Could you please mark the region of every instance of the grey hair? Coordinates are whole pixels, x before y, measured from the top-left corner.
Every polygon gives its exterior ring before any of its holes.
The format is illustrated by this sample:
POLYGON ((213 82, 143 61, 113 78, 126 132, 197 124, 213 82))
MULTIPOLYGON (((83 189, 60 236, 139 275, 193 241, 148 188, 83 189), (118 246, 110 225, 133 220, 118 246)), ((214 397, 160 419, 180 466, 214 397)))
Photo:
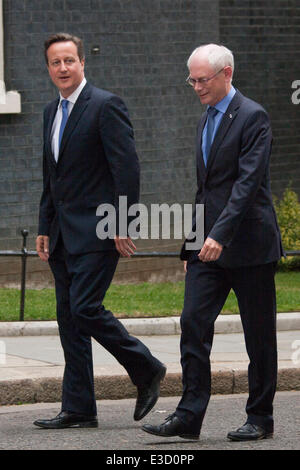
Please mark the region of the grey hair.
POLYGON ((233 53, 229 49, 224 46, 215 44, 207 44, 196 48, 192 53, 189 58, 187 62, 187 67, 190 68, 190 64, 192 59, 197 55, 202 55, 207 59, 209 63, 216 71, 221 69, 226 66, 230 66, 234 72, 234 60, 233 53))

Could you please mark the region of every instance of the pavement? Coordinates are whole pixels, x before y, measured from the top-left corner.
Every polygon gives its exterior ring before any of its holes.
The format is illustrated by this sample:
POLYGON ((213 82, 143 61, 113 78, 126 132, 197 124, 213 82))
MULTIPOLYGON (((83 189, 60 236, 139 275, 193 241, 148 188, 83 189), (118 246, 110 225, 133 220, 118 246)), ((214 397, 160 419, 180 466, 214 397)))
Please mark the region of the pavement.
MULTIPOLYGON (((59 338, 56 322, 18 322, 8 323, 0 322, 0 406, 27 403, 50 403, 59 402, 61 397, 61 387, 64 365, 64 360, 59 338)), ((214 342, 211 355, 212 373, 212 393, 221 395, 247 393, 248 389, 247 373, 248 361, 239 315, 220 315, 216 321, 214 342)), ((152 353, 167 365, 167 374, 161 388, 161 397, 181 396, 181 374, 179 345, 180 341, 180 328, 179 317, 135 319, 121 320, 130 333, 140 338, 150 349, 152 353)), ((279 367, 278 376, 278 391, 300 391, 300 312, 293 313, 280 313, 277 318, 279 367)), ((136 389, 131 383, 125 371, 115 359, 97 343, 93 341, 93 347, 96 400, 112 400, 136 398, 136 389)))

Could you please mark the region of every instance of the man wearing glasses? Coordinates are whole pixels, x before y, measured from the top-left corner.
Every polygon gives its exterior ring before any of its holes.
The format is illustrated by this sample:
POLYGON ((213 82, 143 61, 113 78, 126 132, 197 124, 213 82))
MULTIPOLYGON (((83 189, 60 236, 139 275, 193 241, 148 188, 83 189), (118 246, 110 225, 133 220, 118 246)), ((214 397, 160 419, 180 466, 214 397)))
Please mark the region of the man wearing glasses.
POLYGON ((120 98, 106 91, 96 88, 87 82, 84 75, 85 62, 82 41, 78 38, 65 33, 52 35, 45 43, 45 58, 50 77, 59 92, 59 97, 45 108, 44 117, 43 193, 41 198, 39 220, 39 234, 36 241, 37 252, 42 260, 48 262, 55 278, 58 326, 66 363, 64 374, 61 412, 53 419, 38 419, 34 424, 43 428, 98 427, 97 412, 94 390, 91 337, 101 344, 123 365, 137 389, 138 394, 134 415, 134 420, 140 420, 150 411, 158 399, 160 384, 166 372, 165 366, 155 358, 141 341, 129 335, 124 327, 102 303, 113 277, 120 255, 129 256, 134 252, 135 246, 129 237, 116 233, 115 239, 99 239, 95 231, 100 218, 96 216, 97 207, 102 204, 117 205, 120 196, 127 197, 128 206, 138 202, 139 192, 139 165, 136 153, 132 127, 125 104, 120 98))
POLYGON ((198 439, 210 396, 211 385, 210 356, 214 331, 214 323, 224 304, 231 288, 237 296, 249 360, 249 396, 246 407, 247 418, 245 424, 228 434, 228 439, 241 441, 262 439, 273 436, 273 400, 276 388, 277 366, 276 325, 276 301, 274 279, 276 264, 283 254, 280 234, 272 201, 270 187, 269 164, 272 140, 269 118, 262 106, 244 96, 232 86, 234 63, 232 53, 227 48, 213 44, 197 47, 188 60, 189 75, 187 81, 193 88, 201 103, 208 106, 199 123, 197 135, 197 187, 196 204, 204 204, 205 218, 205 240, 201 251, 188 251, 185 243, 180 254, 186 265, 186 282, 184 306, 181 319, 181 359, 183 375, 183 394, 175 412, 161 425, 144 425, 143 430, 152 434, 165 437, 178 436, 189 439, 198 439))

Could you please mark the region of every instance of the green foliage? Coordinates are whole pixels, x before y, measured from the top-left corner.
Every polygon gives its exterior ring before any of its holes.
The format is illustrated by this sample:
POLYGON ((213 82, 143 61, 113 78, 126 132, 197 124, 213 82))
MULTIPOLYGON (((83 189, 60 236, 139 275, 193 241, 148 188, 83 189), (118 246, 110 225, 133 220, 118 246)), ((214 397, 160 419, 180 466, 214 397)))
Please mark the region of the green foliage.
MULTIPOLYGON (((285 191, 281 200, 275 200, 275 206, 282 238, 283 246, 285 250, 300 250, 300 203, 297 194, 288 187, 285 191)), ((293 257, 287 257, 286 259, 282 259, 279 264, 279 268, 283 270, 300 269, 300 256, 295 256, 293 257)))

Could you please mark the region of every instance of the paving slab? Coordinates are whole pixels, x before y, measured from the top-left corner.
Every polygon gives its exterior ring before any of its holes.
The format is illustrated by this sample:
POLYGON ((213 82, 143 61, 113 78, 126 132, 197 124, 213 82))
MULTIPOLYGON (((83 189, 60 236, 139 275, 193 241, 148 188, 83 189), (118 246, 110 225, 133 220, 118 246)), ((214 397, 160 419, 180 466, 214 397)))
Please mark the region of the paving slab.
MULTIPOLYGON (((0 344, 5 351, 0 362, 0 404, 4 405, 24 402, 59 401, 61 394, 61 385, 64 368, 64 359, 59 336, 12 336, 0 338, 0 344)), ((248 391, 247 371, 248 365, 248 358, 245 347, 243 334, 239 333, 215 334, 211 356, 212 372, 212 393, 224 394, 229 393, 243 393, 248 391)), ((93 340, 93 352, 96 398, 101 399, 113 398, 115 399, 135 397, 136 389, 131 383, 126 372, 113 356, 93 340)), ((149 348, 154 355, 167 365, 168 372, 161 391, 162 396, 169 396, 181 393, 180 335, 155 335, 139 337, 149 348)), ((279 331, 277 335, 279 364, 278 390, 300 390, 300 330, 294 331, 279 331)))

